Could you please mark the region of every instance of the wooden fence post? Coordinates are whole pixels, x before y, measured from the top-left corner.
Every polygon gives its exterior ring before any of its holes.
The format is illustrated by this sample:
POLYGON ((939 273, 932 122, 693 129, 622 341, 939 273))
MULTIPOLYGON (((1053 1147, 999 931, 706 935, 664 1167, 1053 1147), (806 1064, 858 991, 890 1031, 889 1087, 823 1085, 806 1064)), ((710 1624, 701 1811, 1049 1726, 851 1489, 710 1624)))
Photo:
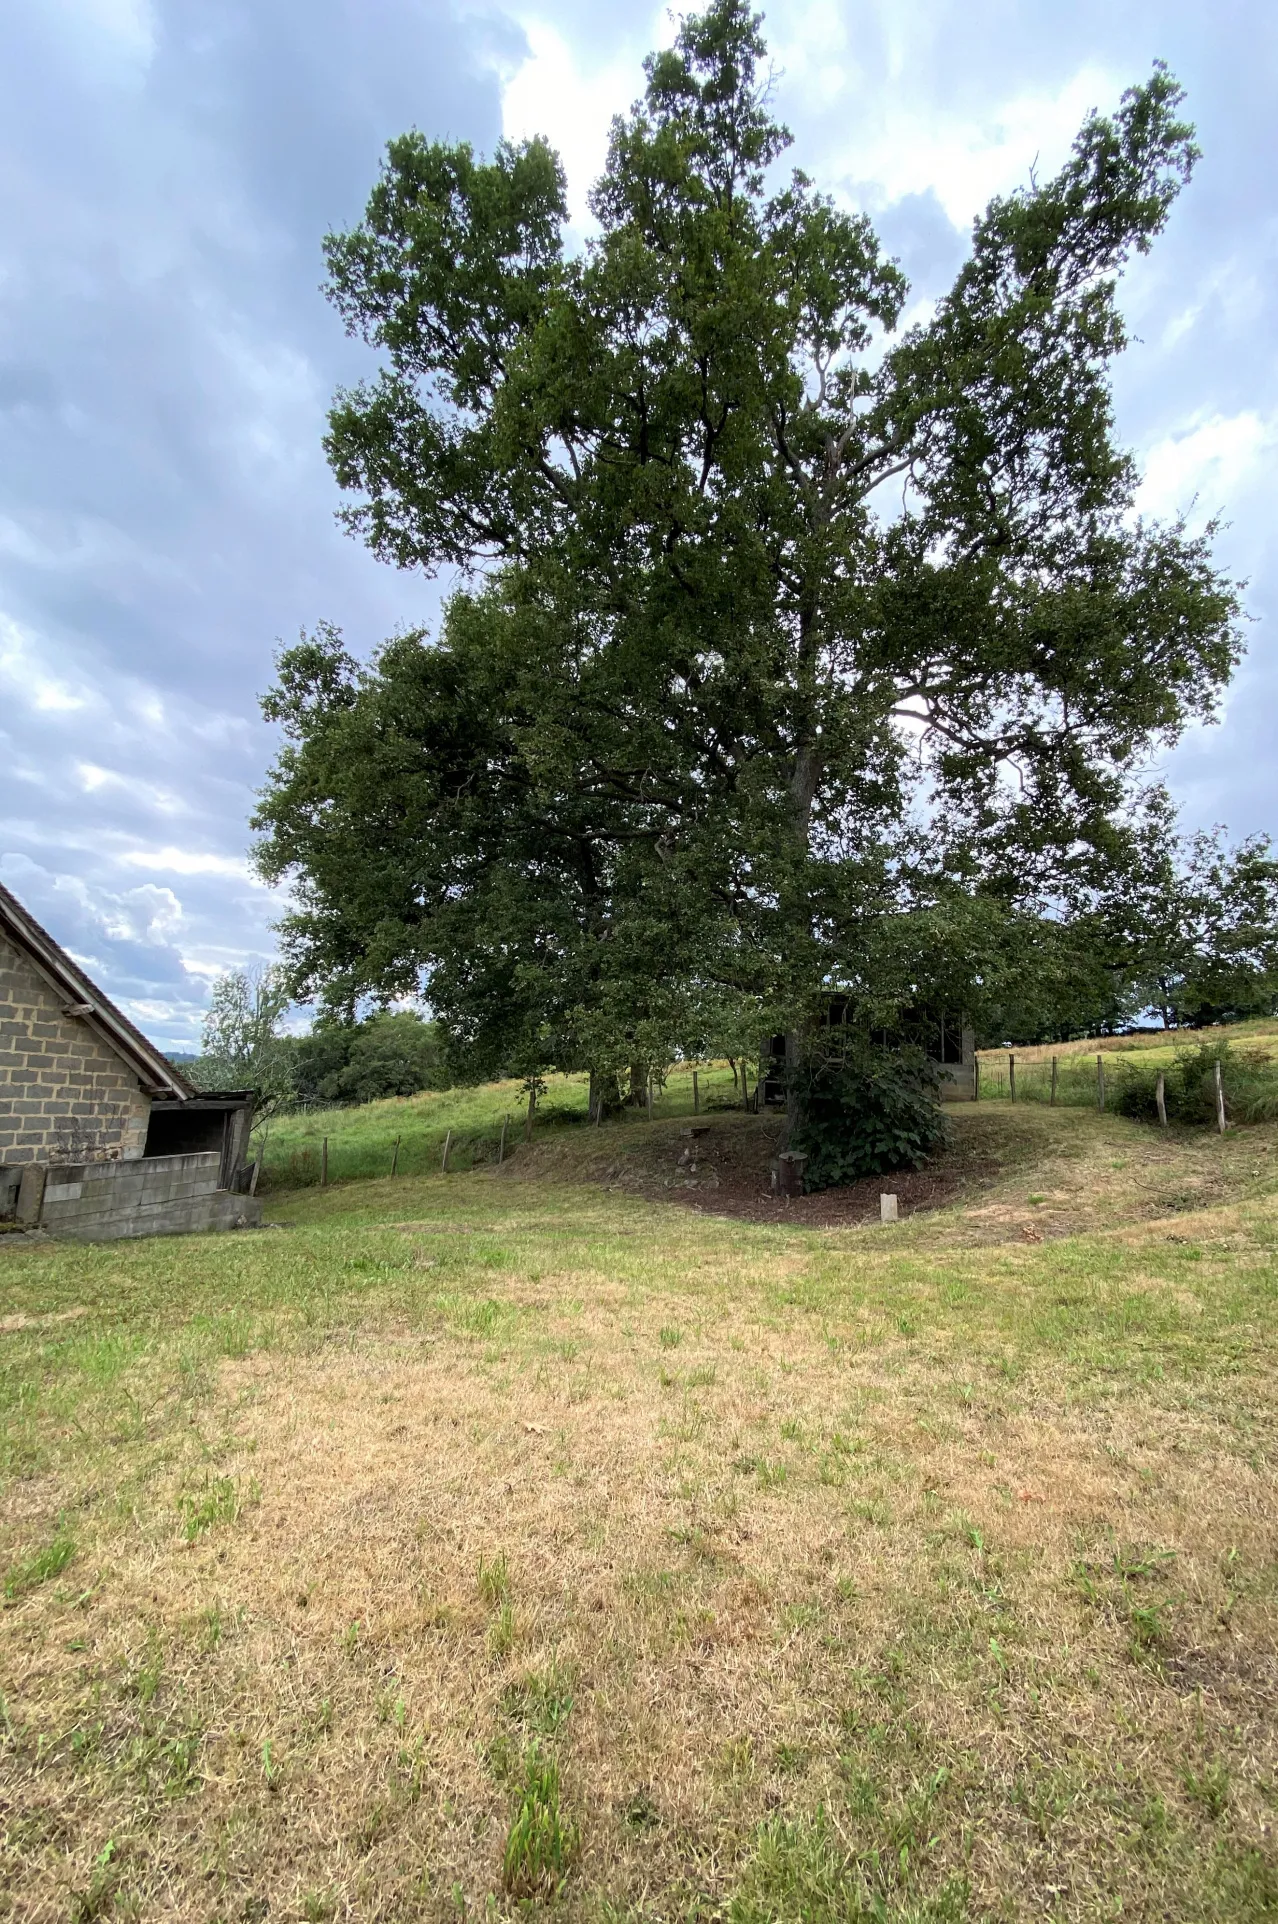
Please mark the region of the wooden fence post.
POLYGON ((695 1115, 699 1113, 699 1095, 698 1072, 695 1068, 692 1073, 693 1110, 695 1115))
POLYGON ((498 1166, 501 1166, 504 1161, 509 1115, 504 1115, 502 1123, 499 1143, 498 1166))
POLYGON ((326 1135, 322 1140, 321 1169, 320 1182, 322 1186, 326 1186, 328 1181, 328 1139, 326 1135))
POLYGON ((653 1088, 654 1079, 650 1071, 647 1080, 646 1096, 647 1116, 650 1122, 653 1118, 654 1099, 653 1088))
POLYGON ((390 1174, 393 1179, 397 1173, 397 1168, 398 1156, 401 1138, 397 1135, 393 1148, 392 1168, 390 1174))
POLYGON ((741 1084, 742 1106, 744 1110, 749 1111, 749 1098, 747 1073, 745 1060, 743 1059, 740 1066, 741 1070, 741 1084))
POLYGON ((1155 1096, 1158 1119, 1162 1128, 1166 1129, 1168 1125, 1165 1098, 1165 1077, 1164 1072, 1160 1071, 1157 1078, 1155 1096))
POLYGON ((525 1129, 525 1141, 531 1143, 536 1100, 536 1089, 535 1080, 530 1088, 525 1129))
POLYGON ((1098 1111, 1103 1113, 1105 1109, 1105 1083, 1103 1054, 1097 1053, 1097 1089, 1098 1111))
POLYGON ((447 1174, 449 1155, 451 1146, 452 1132, 450 1127, 446 1132, 442 1161, 442 1172, 447 1174))
POLYGON ((1016 1102, 1015 1055, 1009 1051, 1008 1058, 1009 1086, 1009 1098, 1012 1102, 1016 1102))
POLYGON ((973 1059, 973 1102, 980 1101, 980 1081, 981 1067, 979 1055, 975 1055, 973 1059))
POLYGON ((1218 1059, 1215 1065, 1214 1077, 1218 1127, 1222 1136, 1226 1131, 1226 1115, 1221 1066, 1218 1059))
POLYGON ((1055 1106, 1057 1101, 1058 1077, 1058 1060, 1054 1055, 1051 1060, 1050 1095, 1049 1106, 1055 1106))
POLYGON ((249 1184, 248 1193, 252 1198, 256 1195, 262 1164, 262 1157, 260 1153, 253 1164, 249 1184))

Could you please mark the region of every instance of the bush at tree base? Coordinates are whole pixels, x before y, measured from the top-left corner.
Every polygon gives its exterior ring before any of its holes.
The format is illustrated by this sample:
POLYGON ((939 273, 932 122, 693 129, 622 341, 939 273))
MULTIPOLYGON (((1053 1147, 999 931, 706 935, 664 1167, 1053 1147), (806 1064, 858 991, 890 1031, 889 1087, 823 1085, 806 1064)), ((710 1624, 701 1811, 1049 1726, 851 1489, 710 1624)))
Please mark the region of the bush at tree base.
POLYGON ((802 1120, 789 1146, 806 1154, 805 1188, 812 1192, 866 1176, 919 1167, 948 1143, 951 1130, 937 1100, 943 1072, 919 1049, 907 1047, 892 1051, 861 1042, 845 1045, 838 1055, 814 1057, 800 1073, 802 1120))
MULTIPOLYGON (((1249 1123, 1278 1120, 1278 1066, 1259 1050, 1236 1051, 1227 1040, 1200 1042, 1197 1047, 1178 1050, 1172 1064, 1163 1070, 1167 1120, 1193 1126, 1214 1126, 1217 1120, 1215 1072, 1219 1063, 1228 1121, 1249 1123)), ((1156 1089, 1159 1069, 1152 1065, 1125 1063, 1111 1106, 1120 1114, 1151 1123, 1157 1120, 1156 1089)))

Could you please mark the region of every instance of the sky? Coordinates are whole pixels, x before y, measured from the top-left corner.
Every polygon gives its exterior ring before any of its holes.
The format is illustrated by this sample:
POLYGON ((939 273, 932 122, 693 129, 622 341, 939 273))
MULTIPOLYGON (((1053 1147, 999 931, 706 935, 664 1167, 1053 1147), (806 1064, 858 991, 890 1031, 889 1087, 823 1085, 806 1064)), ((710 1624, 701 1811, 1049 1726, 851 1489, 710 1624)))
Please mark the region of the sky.
MULTIPOLYGON (((248 818, 277 742, 258 712, 277 646, 327 618, 365 655, 397 628, 434 622, 447 585, 381 565, 335 523, 340 497, 320 447, 333 388, 371 371, 368 350, 348 340, 322 293, 322 235, 358 220, 387 140, 411 126, 488 151, 500 136, 548 135, 567 167, 575 246, 588 235, 587 191, 604 158, 610 118, 641 92, 643 53, 674 37, 671 13, 618 0, 538 0, 527 8, 429 0, 7 0, 0 12, 0 877, 149 1035, 174 1051, 197 1048, 203 1007, 220 971, 270 959, 282 900, 251 874, 248 818)), ((1141 463, 1145 512, 1224 518, 1217 556, 1246 586, 1249 652, 1216 727, 1195 729, 1159 763, 1190 825, 1278 834, 1278 568, 1271 537, 1278 454, 1278 8, 1266 0, 777 0, 765 10, 776 112, 795 136, 789 159, 845 204, 866 210, 913 282, 915 313, 945 290, 964 256, 972 220, 989 198, 1059 165, 1081 120, 1165 59, 1187 90, 1204 157, 1156 250, 1130 273, 1121 296, 1134 340, 1115 377, 1119 434, 1141 463)))

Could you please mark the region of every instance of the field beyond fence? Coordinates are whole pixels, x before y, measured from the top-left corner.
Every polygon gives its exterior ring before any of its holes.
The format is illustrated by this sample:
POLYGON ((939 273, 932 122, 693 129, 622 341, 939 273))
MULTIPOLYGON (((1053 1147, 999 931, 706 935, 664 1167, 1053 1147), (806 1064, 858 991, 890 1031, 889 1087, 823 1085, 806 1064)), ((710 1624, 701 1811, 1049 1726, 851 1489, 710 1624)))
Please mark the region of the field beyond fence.
POLYGON ((1278 1018, 1262 1018, 1244 1023, 1197 1030, 1162 1031, 979 1051, 979 1092, 982 1100, 1011 1099, 1079 1107, 1100 1107, 1102 1090, 1106 1107, 1118 1101, 1127 1079, 1171 1070, 1181 1053, 1224 1045, 1229 1053, 1240 1057, 1253 1071, 1263 1064, 1278 1064, 1278 1018))
MULTIPOLYGON (((449 1170, 459 1172, 497 1164, 505 1122, 507 1151, 513 1154, 526 1137, 527 1099, 523 1083, 514 1079, 473 1087, 463 1087, 345 1107, 318 1108, 270 1117, 255 1134, 254 1151, 262 1156, 262 1183, 265 1188, 289 1189, 318 1185, 325 1173, 325 1142, 327 1146, 327 1182, 341 1182, 390 1176, 421 1176, 440 1172, 447 1143, 449 1170)), ((535 1112, 535 1131, 539 1140, 560 1127, 585 1124, 589 1105, 587 1075, 549 1075, 535 1112)), ((726 1061, 696 1064, 696 1112, 705 1114, 742 1108, 741 1081, 726 1061)), ((654 1084, 652 1113, 655 1120, 694 1115, 694 1064, 678 1064, 654 1084)), ((644 1106, 609 1119, 608 1128, 648 1117, 644 1106)), ((752 1098, 757 1080, 753 1063, 747 1067, 747 1087, 752 1098)))

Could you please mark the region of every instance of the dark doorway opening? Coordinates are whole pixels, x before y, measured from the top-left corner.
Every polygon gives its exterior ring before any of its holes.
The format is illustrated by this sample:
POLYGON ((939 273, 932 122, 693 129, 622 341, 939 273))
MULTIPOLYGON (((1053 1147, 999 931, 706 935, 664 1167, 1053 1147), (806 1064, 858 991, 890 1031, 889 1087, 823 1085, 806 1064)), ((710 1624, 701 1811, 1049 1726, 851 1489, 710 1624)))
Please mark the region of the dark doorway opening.
POLYGON ((146 1157, 169 1156, 223 1149, 227 1119, 226 1110, 190 1109, 185 1103, 168 1105, 153 1104, 144 1151, 146 1157))

